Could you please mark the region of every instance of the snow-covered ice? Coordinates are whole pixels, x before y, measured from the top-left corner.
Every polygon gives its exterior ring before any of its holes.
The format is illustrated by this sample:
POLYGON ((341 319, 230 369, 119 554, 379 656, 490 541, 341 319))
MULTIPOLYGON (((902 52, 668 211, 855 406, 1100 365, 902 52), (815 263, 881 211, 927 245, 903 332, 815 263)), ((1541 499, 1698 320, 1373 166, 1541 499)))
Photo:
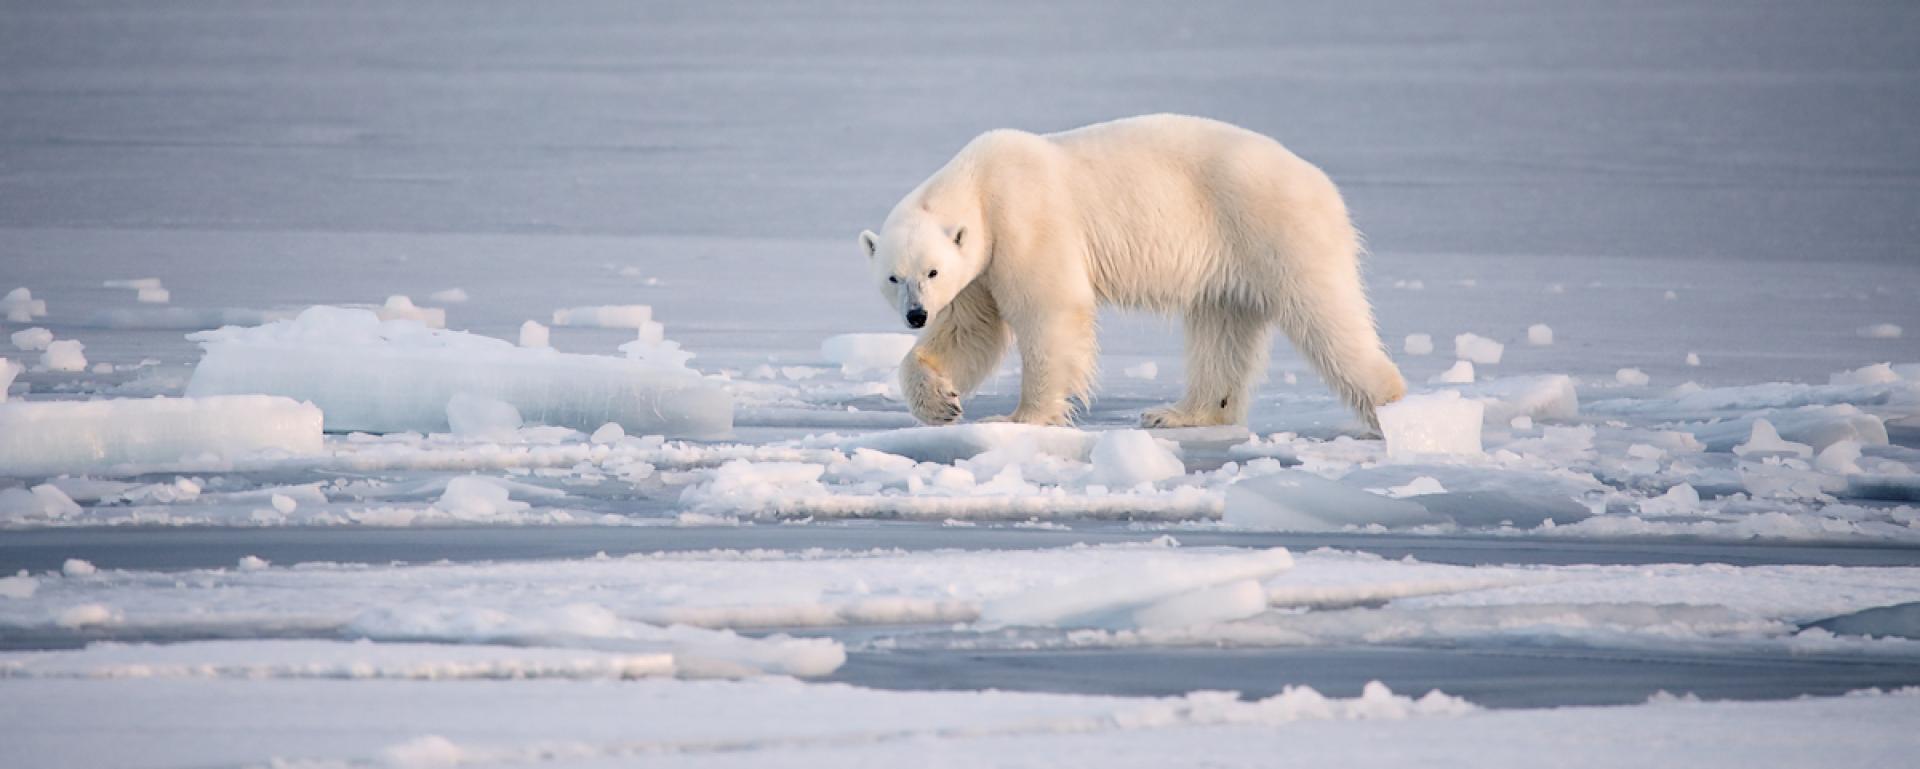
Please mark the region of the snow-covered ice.
POLYGON ((449 400, 461 392, 510 404, 529 422, 587 430, 615 420, 635 432, 701 436, 725 434, 731 427, 731 398, 725 391, 690 369, 610 357, 521 348, 507 342, 472 334, 432 329, 410 320, 381 321, 369 311, 319 306, 304 311, 295 319, 250 328, 232 327, 192 335, 206 349, 186 389, 190 396, 264 392, 314 403, 325 413, 328 432, 446 431, 449 400))
POLYGON ((0 403, 0 476, 40 476, 131 466, 161 469, 170 466, 219 464, 227 460, 262 454, 313 454, 321 451, 321 412, 311 405, 280 397, 253 395, 79 401, 13 401, 0 403))

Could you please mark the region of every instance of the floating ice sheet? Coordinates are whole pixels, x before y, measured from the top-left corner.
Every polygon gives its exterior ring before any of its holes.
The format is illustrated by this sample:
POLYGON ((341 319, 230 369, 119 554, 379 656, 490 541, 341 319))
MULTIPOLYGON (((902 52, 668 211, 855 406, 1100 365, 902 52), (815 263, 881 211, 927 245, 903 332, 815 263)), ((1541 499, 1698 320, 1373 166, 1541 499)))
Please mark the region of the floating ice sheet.
POLYGON ((322 450, 320 409, 287 398, 258 395, 208 396, 204 397, 0 403, 0 475, 29 476, 82 472, 89 469, 134 465, 170 465, 207 456, 228 457, 272 451, 311 455, 322 450))
POLYGON ((731 430, 732 406, 730 394, 690 369, 619 358, 523 348, 501 340, 471 334, 430 329, 410 320, 380 321, 371 311, 320 306, 303 311, 297 319, 251 328, 232 327, 190 335, 207 348, 187 387, 188 394, 268 393, 313 402, 325 412, 328 432, 443 432, 449 429, 447 403, 462 392, 512 405, 527 422, 591 431, 613 421, 632 433, 708 437, 731 430))

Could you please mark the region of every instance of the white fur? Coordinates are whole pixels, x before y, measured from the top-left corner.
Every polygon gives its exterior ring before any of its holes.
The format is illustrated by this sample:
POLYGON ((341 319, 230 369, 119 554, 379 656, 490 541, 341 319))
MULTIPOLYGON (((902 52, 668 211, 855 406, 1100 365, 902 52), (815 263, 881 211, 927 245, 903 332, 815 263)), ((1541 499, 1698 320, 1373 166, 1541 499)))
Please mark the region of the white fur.
POLYGON ((1252 379, 1265 368, 1270 326, 1278 324, 1329 384, 1371 427, 1376 407, 1400 398, 1405 385, 1378 338, 1358 267, 1359 240, 1337 189, 1325 174, 1269 138, 1219 121, 1175 115, 1134 117, 1044 136, 1004 129, 981 135, 895 206, 878 235, 865 231, 860 238, 882 292, 904 315, 919 306, 930 318, 920 341, 902 365, 902 386, 914 415, 927 423, 946 423, 960 418, 960 399, 993 372, 1012 337, 1023 359, 1021 402, 1009 420, 1060 425, 1072 418, 1071 401, 1089 399, 1097 358, 1095 315, 1101 304, 1183 315, 1187 326, 1188 392, 1179 403, 1145 412, 1142 423, 1156 427, 1245 423, 1252 379))

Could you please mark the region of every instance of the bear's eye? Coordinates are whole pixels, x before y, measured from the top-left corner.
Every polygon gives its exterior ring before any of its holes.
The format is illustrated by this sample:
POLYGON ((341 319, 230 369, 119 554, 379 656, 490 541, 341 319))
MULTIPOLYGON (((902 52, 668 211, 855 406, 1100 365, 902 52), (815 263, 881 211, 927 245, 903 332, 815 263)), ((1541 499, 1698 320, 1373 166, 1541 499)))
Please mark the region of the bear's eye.
POLYGON ((896 276, 889 276, 889 283, 898 283, 900 279, 896 276))
POLYGON ((937 276, 938 272, 937 270, 930 270, 927 275, 928 278, 933 278, 937 276))

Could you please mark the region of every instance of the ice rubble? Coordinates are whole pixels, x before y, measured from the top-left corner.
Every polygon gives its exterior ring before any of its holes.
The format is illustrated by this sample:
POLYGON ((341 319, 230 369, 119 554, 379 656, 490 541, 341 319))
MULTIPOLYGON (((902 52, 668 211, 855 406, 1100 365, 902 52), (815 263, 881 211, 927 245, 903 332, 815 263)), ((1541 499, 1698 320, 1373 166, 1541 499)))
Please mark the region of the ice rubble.
POLYGON ((62 372, 76 372, 85 371, 87 364, 83 344, 76 340, 67 339, 50 342, 40 356, 40 365, 49 371, 62 372))
POLYGON ((869 373, 889 371, 897 367, 917 342, 917 337, 908 334, 890 333, 854 333, 829 337, 821 343, 820 352, 824 359, 840 366, 846 376, 861 376, 869 373))
POLYGON ((33 476, 133 465, 158 466, 203 462, 208 456, 224 459, 265 452, 312 454, 322 450, 320 409, 287 398, 258 395, 80 401, 11 402, 0 404, 0 475, 33 476))
POLYGON ((1527 330, 1528 343, 1533 346, 1548 346, 1554 343, 1554 333, 1551 327, 1543 323, 1530 325, 1527 330))
POLYGON ((10 336, 10 340, 15 347, 22 351, 43 351, 54 341, 54 336, 47 328, 33 327, 13 332, 10 336))
POLYGON ((447 404, 460 392, 513 405, 526 421, 589 431, 615 421, 631 432, 691 436, 718 436, 732 429, 732 399, 724 389, 683 365, 521 348, 504 341, 466 333, 430 329, 412 320, 381 321, 367 310, 315 306, 293 319, 251 328, 231 327, 189 335, 206 349, 187 386, 189 396, 264 392, 309 401, 322 408, 328 432, 442 432, 449 429, 447 404))
POLYGON ((1100 433, 1090 453, 1094 481, 1115 488, 1130 488, 1144 483, 1149 484, 1179 476, 1186 472, 1175 446, 1168 442, 1159 440, 1143 430, 1114 430, 1100 433))
POLYGON ((30 290, 26 287, 17 287, 0 298, 0 313, 4 313, 6 320, 11 323, 31 323, 35 318, 44 317, 47 313, 46 301, 34 299, 30 290))
POLYGON ((1422 356, 1431 354, 1435 348, 1430 334, 1410 334, 1405 337, 1403 348, 1404 352, 1410 355, 1422 356))

